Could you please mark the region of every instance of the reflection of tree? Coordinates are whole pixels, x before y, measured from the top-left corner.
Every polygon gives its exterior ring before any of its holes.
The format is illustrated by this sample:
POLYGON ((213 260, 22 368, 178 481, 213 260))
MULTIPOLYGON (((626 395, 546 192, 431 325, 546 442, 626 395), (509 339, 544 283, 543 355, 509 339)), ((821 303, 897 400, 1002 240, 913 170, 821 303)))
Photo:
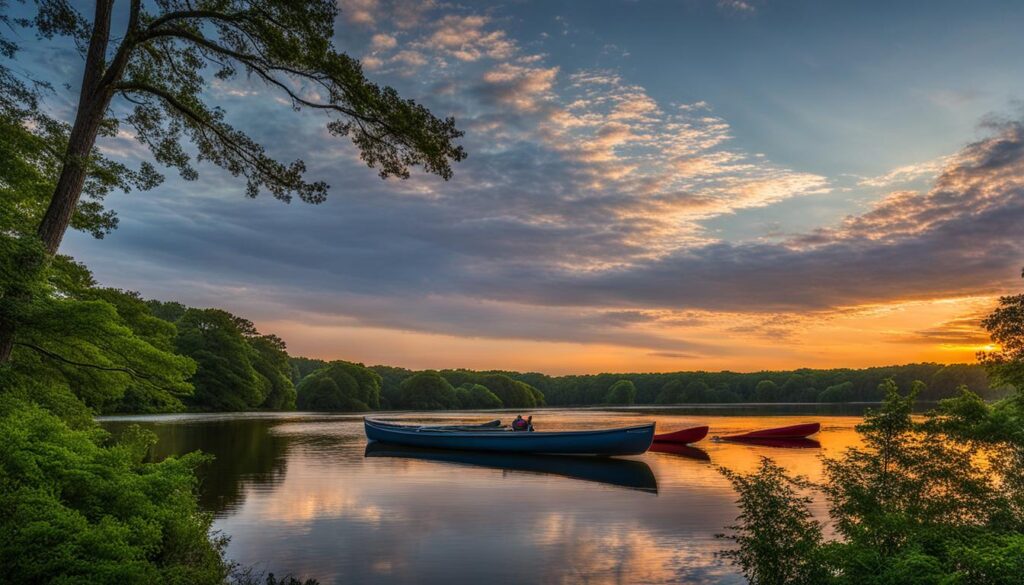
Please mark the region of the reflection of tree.
MULTIPOLYGON (((286 469, 286 456, 291 437, 271 432, 271 427, 278 421, 254 419, 227 419, 188 424, 142 424, 157 435, 158 441, 151 451, 150 458, 155 460, 199 450, 214 456, 216 460, 200 469, 200 504, 203 509, 219 514, 234 509, 241 504, 245 488, 251 485, 275 485, 283 481, 286 469)), ((103 425, 116 435, 133 422, 111 421, 103 425)))

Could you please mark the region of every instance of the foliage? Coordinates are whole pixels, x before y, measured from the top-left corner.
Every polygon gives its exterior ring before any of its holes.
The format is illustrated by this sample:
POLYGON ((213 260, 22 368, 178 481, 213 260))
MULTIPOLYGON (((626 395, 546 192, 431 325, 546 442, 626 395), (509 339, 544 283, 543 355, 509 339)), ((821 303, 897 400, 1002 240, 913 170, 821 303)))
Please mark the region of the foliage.
POLYGON ((636 396, 636 388, 632 382, 628 380, 619 380, 610 387, 605 398, 605 403, 616 405, 628 405, 633 404, 636 396))
POLYGON ((1003 384, 991 389, 985 371, 980 365, 923 363, 858 369, 806 369, 787 371, 767 371, 746 373, 697 371, 660 373, 607 373, 588 375, 550 376, 538 373, 447 371, 441 372, 456 386, 468 381, 480 382, 484 375, 500 374, 531 385, 542 393, 546 404, 553 406, 577 406, 603 404, 610 385, 621 379, 631 380, 637 389, 636 404, 728 403, 737 402, 817 402, 830 387, 850 382, 848 401, 880 401, 883 397, 878 390, 879 383, 891 377, 899 386, 906 386, 919 379, 927 384, 918 397, 923 400, 936 400, 956 395, 958 386, 966 384, 973 391, 987 398, 996 398, 1006 395, 1009 389, 1003 384))
POLYGON ((491 409, 502 408, 503 404, 499 398, 485 386, 478 384, 467 383, 455 389, 458 406, 463 409, 491 409))
POLYGON ((978 358, 984 364, 995 382, 999 384, 1009 384, 1024 392, 1024 295, 1001 297, 997 308, 982 321, 982 325, 989 333, 993 342, 999 346, 997 350, 979 353, 978 358))
MULTIPOLYGON (((992 405, 963 387, 958 397, 945 400, 920 422, 911 417, 913 401, 924 386, 918 382, 907 395, 901 395, 891 379, 878 388, 886 397, 880 410, 870 411, 858 429, 864 444, 825 461, 825 481, 822 490, 828 501, 830 518, 841 539, 811 545, 790 563, 825 569, 813 582, 856 585, 911 584, 1008 584, 1020 582, 1024 526, 1024 421, 1018 395, 992 405)), ((732 557, 754 583, 756 567, 771 566, 779 554, 773 549, 791 544, 793 536, 785 534, 785 518, 806 514, 806 500, 779 501, 782 509, 764 517, 751 516, 748 510, 760 510, 765 504, 760 491, 739 488, 743 513, 737 528, 739 536, 761 535, 741 542, 732 557)), ((791 481, 777 468, 745 479, 747 485, 778 492, 780 482, 791 481)))
MULTIPOLYGON (((0 232, 11 234, 32 235, 40 222, 56 186, 68 140, 70 126, 47 116, 35 107, 23 108, 0 100, 0 160, 5 161, 0 167, 0 232)), ((83 186, 83 197, 77 202, 69 227, 89 233, 97 238, 103 238, 119 225, 116 213, 104 207, 103 202, 106 196, 113 191, 149 190, 157 186, 161 181, 150 165, 143 165, 139 171, 135 171, 102 155, 99 150, 94 148, 88 159, 87 176, 83 186)), ((0 94, 6 88, 0 71, 0 94)))
POLYGON ((772 380, 761 380, 755 388, 755 392, 754 397, 757 402, 772 402, 777 400, 779 392, 778 387, 772 380))
POLYGON ((297 356, 289 357, 290 367, 290 374, 293 384, 297 384, 305 377, 311 373, 326 366, 327 362, 323 360, 297 356))
POLYGON ((247 342, 242 325, 233 315, 218 309, 188 309, 177 323, 178 333, 176 341, 176 350, 195 359, 197 368, 193 381, 195 392, 189 402, 193 407, 204 410, 241 411, 258 407, 265 399, 270 389, 268 381, 260 376, 253 366, 258 354, 247 342))
POLYGON ((222 556, 224 540, 211 535, 211 517, 198 511, 194 495, 195 483, 194 468, 205 460, 198 453, 157 463, 141 463, 154 437, 137 429, 126 433, 119 443, 111 443, 108 436, 95 426, 76 431, 40 407, 9 396, 0 397, 0 522, 0 564, 10 582, 113 583, 223 583, 228 567, 222 556))
POLYGON ((783 468, 767 458, 762 458, 759 469, 750 475, 737 474, 724 468, 719 469, 729 480, 739 496, 740 513, 737 525, 729 527, 732 534, 719 536, 734 542, 737 546, 719 554, 738 565, 752 585, 818 585, 825 577, 824 567, 817 556, 822 540, 821 525, 813 519, 808 507, 812 500, 807 494, 812 485, 803 477, 788 477, 783 468))
POLYGON ((297 388, 297 404, 300 409, 322 411, 366 411, 379 407, 381 377, 363 365, 340 361, 334 361, 302 379, 297 388))
POLYGON ((498 397, 506 408, 532 408, 544 405, 544 397, 538 390, 527 384, 513 379, 503 374, 489 374, 481 377, 478 382, 485 386, 498 397))
POLYGON ((847 402, 852 400, 853 396, 853 383, 848 381, 829 386, 817 396, 818 402, 847 402))
POLYGON ((256 357, 253 364, 257 374, 267 380, 268 390, 260 407, 272 410, 294 410, 296 406, 296 391, 290 376, 291 372, 291 365, 284 341, 275 335, 252 336, 248 340, 250 346, 255 349, 256 357))
POLYGON ((64 257, 41 263, 38 270, 20 270, 27 258, 42 257, 40 246, 30 238, 0 235, 0 319, 20 323, 11 362, 4 367, 12 386, 24 387, 29 382, 63 394, 74 394, 90 408, 103 409, 122 400, 126 392, 154 394, 171 407, 180 405, 179 398, 192 392, 188 380, 196 367, 191 360, 173 352, 169 342, 174 329, 151 317, 134 294, 116 290, 95 288, 88 270, 64 257), (20 302, 19 298, 31 298, 32 302, 20 302))
POLYGON ((455 390, 450 383, 437 372, 433 371, 424 371, 416 374, 403 381, 400 386, 400 404, 402 408, 416 410, 440 410, 454 408, 459 406, 455 390))
MULTIPOLYGON (((7 23, 33 28, 42 38, 71 37, 86 59, 79 115, 99 107, 104 115, 114 95, 122 97, 133 111, 124 119, 161 164, 178 169, 186 180, 198 177, 182 141, 186 136, 195 147, 197 159, 213 162, 247 181, 246 193, 253 197, 263 188, 286 202, 294 195, 311 202, 323 201, 328 185, 304 180, 305 164, 300 160, 286 165, 268 156, 260 144, 225 121, 224 111, 203 101, 210 76, 224 82, 244 75, 283 95, 294 109, 310 108, 334 115, 326 127, 331 134, 350 137, 368 166, 378 169, 380 176, 408 177, 410 166, 418 165, 447 179, 452 175, 450 162, 462 160, 466 153, 454 141, 461 136, 452 119, 437 119, 422 105, 401 98, 393 88, 375 86, 364 77, 358 61, 334 49, 332 41, 338 6, 329 0, 303 2, 269 1, 254 3, 239 0, 194 2, 171 0, 154 3, 133 2, 124 17, 128 28, 111 40, 112 1, 100 0, 94 20, 63 0, 41 0, 34 18, 12 19, 7 23), (109 58, 91 58, 94 52, 109 58)), ((16 56, 17 44, 5 40, 5 56, 16 56)), ((114 132, 118 122, 108 121, 103 127, 114 132)))
MULTIPOLYGON (((381 406, 385 409, 396 409, 400 408, 401 396, 400 383, 415 372, 408 369, 388 366, 377 365, 370 368, 382 377, 381 396, 381 406)), ((449 379, 449 382, 454 385, 457 383, 449 379)))

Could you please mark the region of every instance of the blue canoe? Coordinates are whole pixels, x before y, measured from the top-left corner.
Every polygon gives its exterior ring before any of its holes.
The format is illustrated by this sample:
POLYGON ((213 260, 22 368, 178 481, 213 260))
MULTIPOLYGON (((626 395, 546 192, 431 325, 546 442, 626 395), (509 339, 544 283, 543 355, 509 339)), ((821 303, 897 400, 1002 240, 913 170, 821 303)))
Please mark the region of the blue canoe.
POLYGON ((449 449, 514 453, 607 455, 634 455, 644 453, 652 444, 654 433, 654 423, 631 427, 601 430, 541 432, 516 432, 500 429, 433 428, 420 426, 405 426, 364 418, 364 426, 368 440, 422 448, 449 449))

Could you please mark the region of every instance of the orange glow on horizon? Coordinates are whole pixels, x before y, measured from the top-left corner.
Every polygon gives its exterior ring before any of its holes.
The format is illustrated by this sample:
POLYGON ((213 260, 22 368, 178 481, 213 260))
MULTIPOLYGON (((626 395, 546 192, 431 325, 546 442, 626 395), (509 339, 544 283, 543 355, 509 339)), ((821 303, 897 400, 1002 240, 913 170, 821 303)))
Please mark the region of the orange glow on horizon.
POLYGON ((346 324, 324 325, 306 320, 276 320, 257 323, 261 330, 273 331, 286 340, 291 354, 324 359, 337 359, 418 369, 470 368, 544 372, 554 374, 614 372, 660 372, 690 370, 754 371, 772 369, 863 367, 917 362, 974 363, 978 352, 996 349, 981 328, 959 324, 967 318, 984 314, 994 306, 997 297, 972 297, 955 299, 918 300, 851 307, 842 310, 775 319, 769 314, 701 313, 694 323, 678 326, 667 320, 621 325, 620 330, 700 348, 675 350, 600 343, 498 338, 409 331, 346 324))

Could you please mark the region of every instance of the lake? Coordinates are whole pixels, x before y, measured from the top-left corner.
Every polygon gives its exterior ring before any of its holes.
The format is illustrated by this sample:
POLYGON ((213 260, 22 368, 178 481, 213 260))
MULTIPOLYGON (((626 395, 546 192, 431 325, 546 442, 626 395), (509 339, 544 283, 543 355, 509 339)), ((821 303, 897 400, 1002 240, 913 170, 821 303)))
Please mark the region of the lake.
MULTIPOLYGON (((813 420, 821 421, 820 448, 783 448, 703 441, 692 449, 615 459, 485 455, 454 452, 416 452, 376 445, 368 450, 360 415, 303 413, 195 414, 107 417, 100 420, 114 434, 133 422, 155 432, 160 439, 153 452, 155 459, 200 449, 217 457, 203 474, 201 505, 216 516, 215 528, 231 536, 228 553, 235 562, 277 572, 316 578, 322 583, 663 583, 745 583, 733 568, 714 554, 726 544, 714 536, 736 520, 735 494, 717 467, 750 471, 767 455, 791 471, 821 479, 821 454, 834 454, 859 442, 853 427, 860 421, 861 407, 747 406, 705 408, 545 409, 530 411, 538 430, 564 430, 628 425, 656 419, 659 433, 702 424, 711 425, 710 436, 813 420)), ((510 421, 516 413, 491 412, 381 413, 380 418, 424 422, 510 421)), ((824 508, 819 501, 813 511, 823 518, 824 508)))

